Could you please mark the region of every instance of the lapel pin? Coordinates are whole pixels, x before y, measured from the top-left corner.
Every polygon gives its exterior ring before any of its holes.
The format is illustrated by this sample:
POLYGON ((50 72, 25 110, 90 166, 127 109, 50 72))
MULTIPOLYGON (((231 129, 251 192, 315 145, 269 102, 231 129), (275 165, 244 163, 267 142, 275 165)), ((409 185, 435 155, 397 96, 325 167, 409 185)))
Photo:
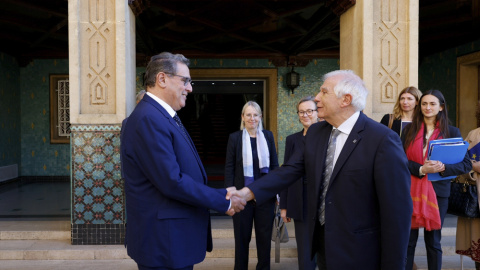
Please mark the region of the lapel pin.
POLYGON ((357 141, 357 139, 355 139, 354 138, 353 143, 356 143, 357 141))

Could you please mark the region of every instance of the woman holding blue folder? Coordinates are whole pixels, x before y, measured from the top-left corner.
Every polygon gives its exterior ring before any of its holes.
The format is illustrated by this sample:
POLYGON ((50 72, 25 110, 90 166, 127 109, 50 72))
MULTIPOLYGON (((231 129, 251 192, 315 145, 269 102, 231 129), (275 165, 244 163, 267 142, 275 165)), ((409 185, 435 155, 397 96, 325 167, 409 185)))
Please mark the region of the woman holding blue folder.
POLYGON ((459 129, 449 125, 447 106, 443 94, 437 90, 430 90, 423 94, 415 111, 411 124, 406 127, 402 134, 402 139, 409 163, 409 168, 411 175, 411 193, 413 204, 412 226, 408 248, 406 270, 412 269, 416 245, 418 238, 419 228, 424 228, 424 237, 427 253, 428 270, 440 270, 442 265, 441 230, 448 206, 448 198, 450 194, 450 180, 428 181, 428 173, 439 173, 443 177, 459 175, 469 172, 471 168, 471 163, 467 154, 461 162, 453 164, 445 164, 437 160, 428 160, 428 143, 432 140, 461 137, 459 129))

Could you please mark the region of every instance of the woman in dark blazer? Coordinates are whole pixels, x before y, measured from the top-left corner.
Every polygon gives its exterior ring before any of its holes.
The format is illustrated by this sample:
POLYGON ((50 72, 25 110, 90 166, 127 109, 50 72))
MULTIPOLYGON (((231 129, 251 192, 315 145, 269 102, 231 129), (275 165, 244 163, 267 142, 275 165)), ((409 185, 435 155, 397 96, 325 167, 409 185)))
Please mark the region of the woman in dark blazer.
MULTIPOLYGON (((289 223, 293 217, 295 228, 295 237, 297 245, 298 270, 314 270, 316 266, 315 260, 311 258, 311 248, 312 242, 307 232, 308 231, 307 212, 306 206, 308 205, 307 196, 307 179, 304 176, 288 188, 280 193, 280 203, 281 215, 285 223, 289 223)), ((301 99, 298 103, 296 108, 300 123, 303 125, 303 130, 288 136, 286 140, 284 159, 285 164, 299 145, 303 143, 303 138, 306 134, 309 127, 313 124, 318 122, 318 115, 316 103, 313 96, 308 96, 301 99)))
POLYGON ((381 123, 387 126, 401 136, 402 129, 412 121, 413 114, 416 107, 422 94, 420 90, 412 86, 410 86, 403 89, 400 93, 398 97, 395 105, 392 114, 385 114, 383 118, 381 119, 381 123))
MULTIPOLYGON (((248 185, 270 171, 278 167, 278 160, 276 151, 274 138, 272 132, 267 130, 262 130, 262 114, 260 106, 256 102, 250 101, 244 105, 241 116, 242 120, 239 131, 230 134, 227 146, 226 162, 225 167, 225 187, 235 186, 238 190, 248 185)), ((255 220, 255 229, 257 253, 258 261, 256 269, 270 269, 270 263, 271 241, 274 215, 275 197, 257 206, 254 201, 249 201, 243 211, 234 215, 233 219, 235 243, 235 270, 248 270, 249 248, 249 244, 251 239, 253 223, 255 220)))
POLYGON ((447 106, 443 94, 437 90, 430 90, 423 94, 416 109, 411 123, 404 129, 402 137, 408 160, 408 165, 411 175, 411 191, 413 206, 412 227, 408 246, 406 270, 412 269, 419 228, 424 227, 424 237, 427 254, 428 270, 440 270, 442 265, 441 230, 448 206, 448 198, 450 194, 450 180, 428 181, 428 173, 439 173, 443 176, 454 176, 468 173, 472 168, 471 162, 467 153, 461 162, 453 164, 444 164, 440 161, 428 160, 428 144, 430 140, 461 137, 459 129, 448 124, 447 106))

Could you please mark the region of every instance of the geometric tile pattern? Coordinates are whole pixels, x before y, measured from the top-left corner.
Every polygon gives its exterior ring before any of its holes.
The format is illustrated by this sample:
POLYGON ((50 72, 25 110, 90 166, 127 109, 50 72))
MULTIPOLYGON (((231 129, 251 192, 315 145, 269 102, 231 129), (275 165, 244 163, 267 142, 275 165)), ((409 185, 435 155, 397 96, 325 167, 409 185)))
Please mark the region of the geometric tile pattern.
POLYGON ((50 144, 50 74, 68 74, 68 59, 35 59, 26 66, 20 68, 19 85, 20 92, 17 96, 20 100, 20 116, 21 118, 19 127, 21 131, 20 137, 21 141, 21 159, 20 176, 68 176, 71 174, 70 165, 70 144, 50 144))
POLYGON ((72 152, 72 224, 121 224, 125 223, 124 190, 124 183, 121 177, 120 164, 120 126, 116 125, 73 125, 71 134, 72 152), (100 130, 112 130, 110 131, 98 131, 100 130))
POLYGON ((125 224, 72 224, 71 237, 71 241, 72 245, 119 245, 124 244, 125 240, 125 224))
POLYGON ((103 125, 99 126, 95 125, 76 125, 71 127, 71 130, 76 131, 116 131, 120 132, 121 130, 121 126, 117 125, 103 125))
POLYGON ((310 95, 315 97, 319 92, 320 87, 323 83, 321 79, 323 75, 331 71, 339 69, 339 64, 338 59, 316 59, 311 61, 304 67, 295 67, 295 72, 300 73, 300 86, 295 89, 293 95, 285 83, 285 74, 291 70, 291 68, 284 67, 280 67, 277 69, 278 75, 278 84, 277 107, 278 149, 277 149, 279 164, 283 164, 286 137, 294 133, 299 132, 303 128, 301 124, 298 120, 298 116, 296 112, 296 106, 299 100, 304 97, 310 95))

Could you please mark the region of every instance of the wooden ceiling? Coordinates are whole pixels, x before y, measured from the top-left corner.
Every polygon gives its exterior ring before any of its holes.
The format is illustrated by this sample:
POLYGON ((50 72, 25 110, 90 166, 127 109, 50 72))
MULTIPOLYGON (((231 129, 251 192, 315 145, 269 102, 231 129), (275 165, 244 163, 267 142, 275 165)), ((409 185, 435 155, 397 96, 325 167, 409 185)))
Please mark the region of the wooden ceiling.
MULTIPOLYGON (((268 58, 278 65, 284 65, 290 62, 300 63, 313 58, 339 58, 339 15, 355 4, 355 0, 216 0, 212 1, 176 0, 130 0, 129 4, 136 15, 136 39, 137 65, 144 65, 152 55, 162 51, 168 51, 185 54, 188 58, 268 58)), ((68 0, 2 0, 0 6, 0 51, 15 56, 22 67, 33 59, 44 58, 68 58, 68 0)), ((480 39, 480 0, 420 0, 419 43, 419 58, 480 39)))

